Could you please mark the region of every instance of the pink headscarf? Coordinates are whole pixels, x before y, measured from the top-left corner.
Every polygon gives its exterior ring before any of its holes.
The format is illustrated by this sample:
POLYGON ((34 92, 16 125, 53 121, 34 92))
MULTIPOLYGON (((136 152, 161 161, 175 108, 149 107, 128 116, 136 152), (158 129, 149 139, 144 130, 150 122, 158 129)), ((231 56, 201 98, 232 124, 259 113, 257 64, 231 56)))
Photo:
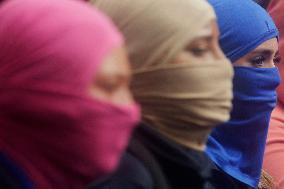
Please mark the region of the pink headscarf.
POLYGON ((118 107, 89 97, 87 89, 91 84, 98 67, 103 60, 114 48, 119 47, 123 44, 122 38, 107 18, 93 8, 79 1, 65 0, 12 0, 3 4, 0 9, 0 113, 0 151, 6 154, 26 172, 29 178, 33 181, 36 188, 43 189, 78 189, 83 188, 94 179, 114 169, 122 152, 127 144, 131 132, 139 117, 139 111, 135 105, 128 107, 118 107))

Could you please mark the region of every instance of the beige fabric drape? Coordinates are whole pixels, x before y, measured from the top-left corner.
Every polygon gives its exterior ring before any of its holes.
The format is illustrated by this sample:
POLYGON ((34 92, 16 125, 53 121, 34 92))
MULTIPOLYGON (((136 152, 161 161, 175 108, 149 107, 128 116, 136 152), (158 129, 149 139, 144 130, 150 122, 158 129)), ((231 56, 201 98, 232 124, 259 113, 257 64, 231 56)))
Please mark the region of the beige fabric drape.
POLYGON ((127 46, 134 73, 133 81, 131 87, 136 99, 142 106, 143 121, 154 127, 163 133, 172 134, 176 136, 184 135, 192 137, 199 135, 198 132, 207 131, 217 124, 221 123, 229 119, 229 115, 231 107, 232 92, 231 91, 232 85, 231 81, 233 73, 231 65, 226 59, 218 61, 214 60, 200 64, 193 61, 184 62, 179 64, 171 64, 177 55, 182 50, 192 41, 196 39, 201 29, 215 19, 215 15, 211 7, 206 1, 200 0, 93 0, 94 4, 111 18, 125 36, 127 46))

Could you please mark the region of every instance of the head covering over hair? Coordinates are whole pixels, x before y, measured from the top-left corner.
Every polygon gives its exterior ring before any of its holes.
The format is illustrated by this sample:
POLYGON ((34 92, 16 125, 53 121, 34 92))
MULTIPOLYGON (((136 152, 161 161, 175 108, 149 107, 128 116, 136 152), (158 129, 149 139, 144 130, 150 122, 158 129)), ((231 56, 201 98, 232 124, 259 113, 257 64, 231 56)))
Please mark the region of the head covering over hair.
MULTIPOLYGON (((248 185, 257 188, 260 176, 267 133, 271 111, 272 111, 276 104, 276 94, 275 90, 280 81, 279 74, 277 68, 262 68, 240 67, 234 67, 233 91, 234 95, 233 104, 230 121, 215 128, 211 134, 208 141, 207 152, 213 161, 223 170, 233 177, 248 185)), ((220 30, 220 44, 227 57, 233 62, 244 56, 266 41, 270 39, 278 37, 278 31, 271 18, 265 10, 254 2, 250 0, 209 0, 215 9, 220 30)))
POLYGON ((120 1, 114 0, 93 0, 94 4, 112 18, 114 22, 119 28, 125 36, 127 46, 134 73, 133 81, 131 85, 135 98, 142 106, 142 112, 143 121, 152 126, 173 139, 179 142, 181 138, 186 138, 187 141, 192 140, 199 140, 200 133, 205 133, 205 137, 213 126, 228 120, 231 106, 231 97, 232 99, 231 87, 232 69, 230 63, 224 59, 219 62, 215 61, 198 63, 194 61, 190 62, 180 62, 174 65, 173 63, 179 52, 180 52, 195 39, 197 39, 202 28, 208 25, 216 18, 212 8, 206 1, 200 0, 182 0, 178 1, 172 0, 124 0, 120 1))
MULTIPOLYGON (((284 169, 282 168, 284 165, 283 159, 284 157, 284 101, 284 83, 282 82, 277 89, 278 101, 277 107, 275 109, 272 113, 267 141, 266 146, 264 159, 263 168, 266 171, 272 176, 276 184, 275 188, 279 189, 284 188, 284 169)), ((271 0, 271 2, 269 5, 268 10, 270 14, 274 20, 276 24, 279 29, 280 34, 279 45, 279 53, 282 58, 281 63, 277 65, 283 82, 284 74, 284 66, 283 62, 284 52, 284 24, 283 20, 284 16, 284 0, 271 0)))
POLYGON ((123 38, 107 18, 98 11, 79 1, 65 0, 14 0, 6 2, 0 9, 0 109, 0 151, 5 154, 18 165, 22 167, 37 188, 45 189, 66 188, 78 189, 83 188, 94 179, 112 170, 116 165, 120 155, 126 145, 131 131, 138 118, 138 112, 135 106, 127 107, 116 106, 93 98, 88 92, 97 71, 102 62, 114 49, 123 46, 123 38))
POLYGON ((220 33, 220 38, 219 42, 222 49, 226 56, 233 62, 234 62, 256 48, 257 47, 264 42, 270 39, 274 38, 278 36, 278 31, 272 19, 264 9, 251 0, 240 0, 242 1, 234 0, 225 1, 217 0, 208 0, 213 5, 216 12, 220 33))
POLYGON ((91 0, 96 6, 110 16, 114 22, 122 32, 125 37, 129 54, 134 72, 152 67, 165 65, 175 57, 177 53, 183 49, 187 44, 195 38, 202 27, 203 27, 216 17, 211 6, 202 0, 200 1, 195 0, 193 1, 182 0, 178 3, 173 0, 166 0, 164 4, 162 0, 152 1, 154 0, 123 0, 118 2, 114 0, 107 1, 101 0, 91 0), (195 22, 198 17, 199 22, 195 22))

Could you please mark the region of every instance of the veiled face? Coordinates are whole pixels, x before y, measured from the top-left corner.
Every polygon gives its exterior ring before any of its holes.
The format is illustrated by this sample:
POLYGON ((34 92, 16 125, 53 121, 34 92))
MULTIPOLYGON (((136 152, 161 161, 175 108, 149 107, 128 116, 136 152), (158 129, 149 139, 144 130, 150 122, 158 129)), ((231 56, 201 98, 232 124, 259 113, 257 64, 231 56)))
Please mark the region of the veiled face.
POLYGON ((97 72, 91 87, 90 88, 91 95, 95 98, 112 103, 118 105, 127 105, 133 103, 133 98, 129 88, 129 86, 131 79, 131 71, 129 62, 126 51, 124 47, 121 47, 114 50, 104 59, 97 72))

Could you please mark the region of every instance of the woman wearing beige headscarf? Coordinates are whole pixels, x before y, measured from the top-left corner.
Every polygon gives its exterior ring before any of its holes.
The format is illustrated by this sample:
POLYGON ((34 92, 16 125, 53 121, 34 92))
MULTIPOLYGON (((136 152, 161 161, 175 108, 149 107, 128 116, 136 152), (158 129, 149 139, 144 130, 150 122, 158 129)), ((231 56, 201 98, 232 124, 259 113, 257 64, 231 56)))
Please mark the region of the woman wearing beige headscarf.
MULTIPOLYGON (((233 72, 230 64, 225 58, 218 45, 218 31, 215 20, 215 15, 211 7, 204 0, 92 0, 94 4, 111 18, 125 36, 128 50, 134 73, 133 80, 131 87, 136 99, 142 106, 143 122, 136 131, 128 150, 124 157, 118 170, 112 177, 94 185, 89 188, 140 189, 163 189, 172 188, 176 189, 223 188, 221 187, 214 187, 211 181, 211 170, 213 165, 203 151, 208 135, 214 126, 228 120, 231 107, 231 83, 233 72)), ((228 180, 223 179, 223 183, 228 180)))

